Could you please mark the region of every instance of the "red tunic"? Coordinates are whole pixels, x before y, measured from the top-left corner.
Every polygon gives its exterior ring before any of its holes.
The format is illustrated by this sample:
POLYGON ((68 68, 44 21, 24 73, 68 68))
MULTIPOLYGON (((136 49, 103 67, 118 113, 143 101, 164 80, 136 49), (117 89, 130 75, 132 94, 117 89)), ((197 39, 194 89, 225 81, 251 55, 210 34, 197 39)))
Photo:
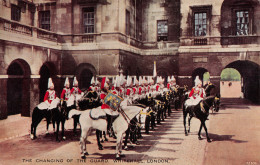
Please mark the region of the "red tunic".
POLYGON ((170 89, 171 84, 169 83, 167 83, 167 88, 170 89))
POLYGON ((70 94, 81 94, 82 91, 77 87, 73 87, 70 92, 72 93, 70 94))
POLYGON ((110 108, 107 104, 103 103, 104 99, 106 96, 106 94, 105 93, 101 93, 100 96, 100 98, 102 101, 101 109, 110 109, 110 108))
POLYGON ((194 86, 189 94, 189 97, 192 97, 192 95, 194 99, 196 99, 195 94, 194 96, 195 91, 199 93, 201 98, 203 98, 203 94, 204 96, 203 91, 203 89, 201 92, 201 87, 199 90, 195 90, 194 86))
POLYGON ((134 86, 133 90, 133 94, 137 93, 136 92, 136 88, 134 86))
POLYGON ((47 90, 44 97, 44 101, 48 100, 49 104, 50 102, 51 104, 52 100, 56 99, 56 92, 53 90, 47 90))
POLYGON ((67 99, 70 97, 71 93, 70 94, 70 89, 65 88, 62 90, 61 97, 60 95, 61 99, 69 100, 67 99))
POLYGON ((159 87, 161 86, 157 85, 156 87, 156 91, 159 91, 159 87))
POLYGON ((127 95, 129 96, 131 94, 131 90, 132 89, 128 88, 126 94, 127 95))
POLYGON ((139 87, 139 91, 138 94, 141 95, 142 93, 142 87, 139 87))

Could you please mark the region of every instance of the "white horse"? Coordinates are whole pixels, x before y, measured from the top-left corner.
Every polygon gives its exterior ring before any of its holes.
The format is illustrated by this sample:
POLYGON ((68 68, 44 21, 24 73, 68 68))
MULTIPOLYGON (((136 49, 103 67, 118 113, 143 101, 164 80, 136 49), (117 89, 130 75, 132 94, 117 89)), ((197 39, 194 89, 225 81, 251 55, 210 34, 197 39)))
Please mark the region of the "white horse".
MULTIPOLYGON (((104 119, 92 119, 90 116, 91 111, 83 111, 71 110, 68 117, 72 117, 74 115, 79 115, 80 113, 80 117, 79 121, 81 126, 81 135, 80 139, 81 151, 81 156, 84 160, 86 157, 84 156, 88 155, 88 153, 86 149, 86 142, 87 138, 91 132, 92 129, 96 129, 102 131, 107 131, 107 121, 104 119)), ((125 106, 124 102, 121 106, 121 111, 118 116, 113 123, 113 128, 117 138, 116 147, 116 159, 120 159, 121 155, 122 157, 122 147, 123 135, 128 128, 131 119, 133 119, 140 112, 141 108, 136 106, 127 106, 125 106)), ((100 108, 97 110, 101 111, 104 110, 99 107, 98 108, 100 108)), ((105 113, 105 111, 104 111, 100 113, 105 113)))

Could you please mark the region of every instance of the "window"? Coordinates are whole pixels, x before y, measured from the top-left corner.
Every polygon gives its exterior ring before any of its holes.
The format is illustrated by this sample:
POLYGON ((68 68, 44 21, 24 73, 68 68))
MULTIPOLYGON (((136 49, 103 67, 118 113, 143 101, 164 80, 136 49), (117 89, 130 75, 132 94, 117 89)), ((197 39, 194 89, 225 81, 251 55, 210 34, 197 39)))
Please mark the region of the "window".
POLYGON ((207 13, 205 12, 197 12, 199 13, 194 13, 194 35, 197 36, 206 36, 207 32, 207 13))
POLYGON ((166 20, 160 20, 158 21, 157 22, 157 41, 167 41, 168 39, 168 21, 166 20))
POLYGON ((17 6, 12 4, 11 7, 11 19, 15 21, 20 21, 21 17, 21 8, 17 6))
MULTIPOLYGON (((190 29, 191 30, 190 33, 192 36, 198 37, 209 36, 210 34, 210 27, 211 16, 212 6, 210 5, 204 5, 200 6, 192 6, 190 7, 192 11, 192 16, 190 20, 191 23, 189 25, 191 26, 190 29)), ((199 43, 204 45, 205 44, 203 40, 203 43, 199 43)))
POLYGON ((47 30, 50 30, 50 11, 40 11, 39 14, 40 28, 47 30))
POLYGON ((130 35, 130 13, 127 9, 126 11, 126 18, 125 22, 126 20, 125 24, 126 28, 125 26, 125 31, 126 35, 130 35))
POLYGON ((240 36, 241 35, 248 35, 249 33, 249 11, 247 10, 239 10, 237 11, 236 12, 236 35, 240 36))
POLYGON ((84 8, 83 11, 83 25, 84 33, 93 33, 95 32, 94 28, 95 30, 95 20, 94 11, 94 7, 87 7, 89 8, 84 8))

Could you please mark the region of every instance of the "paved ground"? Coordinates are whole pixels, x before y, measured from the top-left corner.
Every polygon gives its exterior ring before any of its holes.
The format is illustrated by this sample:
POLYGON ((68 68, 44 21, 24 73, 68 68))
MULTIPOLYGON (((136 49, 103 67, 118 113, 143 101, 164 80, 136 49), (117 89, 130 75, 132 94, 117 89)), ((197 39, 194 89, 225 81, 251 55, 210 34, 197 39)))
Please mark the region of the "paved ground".
POLYGON ((197 135, 200 122, 196 119, 192 119, 191 132, 189 136, 184 136, 182 111, 174 111, 162 124, 157 126, 155 131, 153 131, 148 135, 143 134, 143 139, 140 140, 140 145, 136 145, 128 151, 124 151, 125 156, 120 162, 115 162, 115 140, 109 137, 109 142, 104 143, 104 150, 100 151, 98 150, 95 137, 93 132, 89 139, 87 146, 89 155, 85 161, 80 159, 79 137, 72 136, 72 119, 65 124, 67 141, 56 142, 53 132, 49 135, 45 135, 45 121, 42 122, 37 129, 38 139, 34 140, 30 139, 29 134, 31 119, 17 115, 8 117, 8 119, 0 121, 0 165, 29 164, 87 164, 139 164, 174 164, 178 165, 223 164, 260 164, 260 111, 259 106, 247 105, 238 101, 240 105, 232 101, 226 100, 221 109, 217 114, 211 115, 206 123, 208 127, 210 136, 214 142, 207 144, 204 131, 202 130, 203 140, 198 140, 197 135))

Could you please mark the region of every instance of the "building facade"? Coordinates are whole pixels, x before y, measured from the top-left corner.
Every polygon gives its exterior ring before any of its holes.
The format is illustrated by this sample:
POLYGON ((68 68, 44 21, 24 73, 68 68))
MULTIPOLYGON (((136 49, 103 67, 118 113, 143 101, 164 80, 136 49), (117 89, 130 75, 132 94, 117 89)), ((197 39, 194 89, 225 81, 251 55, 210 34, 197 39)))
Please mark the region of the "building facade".
POLYGON ((69 77, 71 84, 74 76, 78 78, 80 89, 88 88, 92 76, 105 76, 112 77, 118 74, 121 69, 125 75, 152 75, 153 69, 153 62, 157 61, 157 74, 163 76, 174 75, 180 85, 186 84, 191 88, 193 84, 193 80, 196 75, 202 76, 205 72, 209 72, 211 80, 219 88, 221 70, 229 67, 237 69, 243 78, 243 90, 245 97, 258 102, 260 97, 259 86, 259 68, 260 62, 259 35, 260 31, 258 27, 260 15, 258 0, 223 0, 219 1, 213 0, 204 1, 200 0, 189 1, 185 0, 47 0, 0 0, 0 88, 1 92, 0 118, 5 119, 10 115, 20 113, 24 116, 30 116, 34 107, 43 100, 44 94, 47 89, 47 82, 49 77, 53 78, 56 91, 60 94, 66 77, 69 77))

